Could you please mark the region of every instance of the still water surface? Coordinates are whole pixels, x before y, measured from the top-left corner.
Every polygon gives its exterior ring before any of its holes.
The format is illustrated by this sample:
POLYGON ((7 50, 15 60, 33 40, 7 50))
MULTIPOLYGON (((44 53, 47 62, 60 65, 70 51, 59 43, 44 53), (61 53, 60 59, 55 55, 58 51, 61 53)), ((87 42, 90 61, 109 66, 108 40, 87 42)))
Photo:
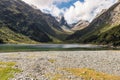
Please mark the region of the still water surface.
POLYGON ((8 46, 13 46, 18 47, 23 46, 27 46, 39 48, 100 48, 104 47, 99 45, 85 44, 1 44, 0 47, 5 46, 3 47, 8 46))

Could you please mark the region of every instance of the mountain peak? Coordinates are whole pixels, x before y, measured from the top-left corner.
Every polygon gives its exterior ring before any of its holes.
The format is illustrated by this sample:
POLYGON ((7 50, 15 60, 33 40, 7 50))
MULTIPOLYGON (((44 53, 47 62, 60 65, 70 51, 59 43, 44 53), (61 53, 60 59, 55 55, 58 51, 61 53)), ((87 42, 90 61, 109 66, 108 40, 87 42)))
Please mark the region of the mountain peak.
POLYGON ((117 3, 112 6, 107 10, 94 19, 88 26, 88 27, 85 28, 79 31, 78 31, 72 35, 67 38, 67 39, 71 40, 75 40, 82 43, 90 43, 105 44, 116 45, 120 45, 120 1, 117 2, 117 3))
POLYGON ((64 25, 68 26, 67 22, 64 17, 65 16, 61 16, 60 21, 60 26, 64 25))
POLYGON ((72 30, 77 31, 77 30, 81 30, 85 28, 89 25, 89 21, 83 20, 78 21, 73 27, 72 30))

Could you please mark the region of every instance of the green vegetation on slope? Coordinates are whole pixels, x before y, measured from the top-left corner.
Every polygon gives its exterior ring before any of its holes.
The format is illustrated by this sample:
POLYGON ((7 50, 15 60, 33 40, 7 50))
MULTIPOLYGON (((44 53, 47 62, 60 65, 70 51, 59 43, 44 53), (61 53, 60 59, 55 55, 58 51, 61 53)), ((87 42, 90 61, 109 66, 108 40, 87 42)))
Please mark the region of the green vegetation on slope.
POLYGON ((36 42, 35 41, 28 38, 28 37, 21 35, 23 34, 13 32, 12 30, 7 27, 0 27, 0 43, 11 43, 15 44, 22 43, 30 43, 28 44, 38 43, 36 42))
POLYGON ((16 33, 18 33, 22 34, 26 36, 29 36, 30 39, 40 42, 47 42, 51 41, 51 40, 44 31, 46 30, 44 29, 43 30, 43 26, 45 28, 48 27, 49 29, 49 25, 46 23, 45 19, 41 18, 44 16, 42 12, 39 10, 34 9, 27 4, 21 1, 22 0, 16 0, 18 1, 14 0, 10 1, 11 0, 0 0, 0 21, 1 25, 4 25, 8 27, 13 31, 16 33))
POLYGON ((107 44, 116 46, 120 46, 120 25, 116 26, 111 29, 107 31, 97 35, 97 34, 88 38, 85 40, 84 41, 86 42, 91 42, 101 44, 99 43, 103 44, 107 44), (92 41, 90 41, 90 40, 91 40, 92 41))
POLYGON ((21 0, 0 0, 0 25, 5 26, 12 30, 14 33, 18 33, 23 35, 26 36, 27 36, 31 39, 38 42, 54 42, 52 41, 60 40, 60 41, 64 39, 63 37, 68 35, 68 34, 63 32, 59 25, 59 24, 54 17, 49 14, 45 14, 40 11, 40 10, 32 8, 32 7, 25 3, 21 0), (50 37, 51 36, 53 37, 50 37), (55 39, 57 40, 54 40, 55 39))
POLYGON ((87 43, 91 43, 104 44, 116 46, 116 45, 119 46, 120 46, 120 42, 119 38, 120 39, 119 35, 120 31, 119 32, 120 22, 120 16, 119 18, 120 14, 119 15, 120 11, 119 9, 120 5, 120 2, 118 2, 115 4, 99 16, 94 19, 89 25, 89 26, 82 30, 78 31, 72 35, 67 38, 67 40, 71 41, 72 42, 87 43))

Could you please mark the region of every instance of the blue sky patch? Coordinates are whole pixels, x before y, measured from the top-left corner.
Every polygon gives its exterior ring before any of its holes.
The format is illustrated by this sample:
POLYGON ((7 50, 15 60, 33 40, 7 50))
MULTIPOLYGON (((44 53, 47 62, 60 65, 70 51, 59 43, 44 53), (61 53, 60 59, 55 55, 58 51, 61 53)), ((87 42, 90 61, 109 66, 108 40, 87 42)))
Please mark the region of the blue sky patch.
POLYGON ((72 5, 77 1, 84 2, 84 0, 72 0, 68 3, 67 1, 67 3, 63 2, 62 4, 58 4, 57 7, 61 9, 62 8, 68 8, 72 5))

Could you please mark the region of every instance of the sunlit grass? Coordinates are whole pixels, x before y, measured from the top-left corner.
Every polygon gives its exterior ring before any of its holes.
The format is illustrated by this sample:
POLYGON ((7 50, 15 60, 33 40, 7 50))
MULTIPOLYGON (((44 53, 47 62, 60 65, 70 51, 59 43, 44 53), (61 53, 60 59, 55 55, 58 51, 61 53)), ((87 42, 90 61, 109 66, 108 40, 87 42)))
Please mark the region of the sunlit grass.
POLYGON ((56 62, 56 60, 54 59, 48 59, 48 61, 52 63, 56 62))
POLYGON ((14 62, 0 62, 0 80, 9 80, 9 79, 14 77, 14 74, 21 72, 22 71, 16 68, 13 67, 17 64, 14 62))
POLYGON ((106 74, 102 72, 98 72, 94 70, 85 68, 79 69, 81 68, 66 68, 62 69, 64 70, 71 73, 76 76, 83 78, 85 80, 120 80, 120 76, 117 76, 106 74))
POLYGON ((55 74, 51 80, 61 80, 62 75, 60 74, 55 74))
POLYGON ((57 73, 56 74, 50 73, 49 73, 45 75, 49 80, 69 80, 65 75, 57 73))
POLYGON ((3 42, 4 43, 18 44, 34 44, 39 43, 37 42, 33 40, 32 40, 26 36, 23 35, 19 33, 16 33, 7 27, 3 26, 5 27, 0 27, 0 38, 3 42))

